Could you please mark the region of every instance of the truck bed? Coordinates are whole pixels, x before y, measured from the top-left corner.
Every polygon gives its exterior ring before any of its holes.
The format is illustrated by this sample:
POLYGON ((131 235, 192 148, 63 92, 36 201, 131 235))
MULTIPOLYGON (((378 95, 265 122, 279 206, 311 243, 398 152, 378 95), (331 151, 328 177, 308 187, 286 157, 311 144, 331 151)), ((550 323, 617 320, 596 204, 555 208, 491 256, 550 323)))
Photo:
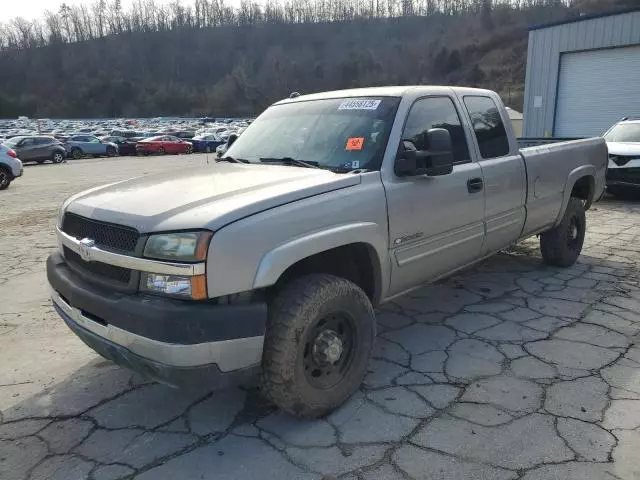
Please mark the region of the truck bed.
POLYGON ((517 138, 517 142, 520 148, 532 147, 537 146, 546 145, 561 142, 579 140, 585 137, 569 137, 565 138, 561 137, 521 137, 517 138))
POLYGON ((595 180, 592 199, 598 199, 604 190, 607 161, 607 149, 605 140, 600 137, 567 141, 557 141, 536 146, 521 148, 520 152, 525 162, 527 177, 527 192, 526 196, 527 214, 523 237, 543 230, 556 223, 559 213, 563 211, 571 192, 564 191, 574 186, 577 179, 590 174, 595 180))

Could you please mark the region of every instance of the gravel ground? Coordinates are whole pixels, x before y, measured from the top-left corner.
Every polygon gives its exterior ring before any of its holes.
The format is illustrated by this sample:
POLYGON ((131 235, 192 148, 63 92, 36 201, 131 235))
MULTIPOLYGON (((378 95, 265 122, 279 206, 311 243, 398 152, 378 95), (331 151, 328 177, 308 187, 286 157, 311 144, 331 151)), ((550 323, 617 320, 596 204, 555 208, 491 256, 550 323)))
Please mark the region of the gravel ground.
POLYGON ((58 165, 26 166, 24 175, 0 196, 0 480, 32 478, 54 480, 138 478, 143 479, 456 479, 595 480, 640 478, 640 350, 635 342, 640 329, 640 293, 638 270, 640 255, 640 205, 605 199, 589 212, 587 242, 578 264, 568 270, 542 266, 535 240, 527 241, 459 275, 383 306, 378 312, 379 334, 370 370, 359 392, 343 407, 323 421, 300 421, 273 409, 252 391, 234 390, 214 394, 201 387, 177 391, 147 381, 98 357, 70 332, 51 308, 44 270, 45 258, 55 246, 53 229, 59 204, 72 193, 105 182, 206 163, 205 155, 84 160, 58 165))

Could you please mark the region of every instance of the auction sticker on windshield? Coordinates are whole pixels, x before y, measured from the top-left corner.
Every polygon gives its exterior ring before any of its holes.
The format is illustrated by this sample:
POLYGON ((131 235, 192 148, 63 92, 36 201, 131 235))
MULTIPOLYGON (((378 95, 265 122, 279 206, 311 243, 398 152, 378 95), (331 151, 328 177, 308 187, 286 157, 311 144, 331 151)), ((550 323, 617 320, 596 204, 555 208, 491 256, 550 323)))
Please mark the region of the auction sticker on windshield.
POLYGON ((380 104, 382 100, 360 99, 349 99, 343 101, 340 105, 338 109, 341 110, 376 110, 380 104))
POLYGON ((345 146, 345 150, 348 151, 357 151, 362 150, 362 149, 364 145, 364 137, 352 137, 348 138, 345 146))

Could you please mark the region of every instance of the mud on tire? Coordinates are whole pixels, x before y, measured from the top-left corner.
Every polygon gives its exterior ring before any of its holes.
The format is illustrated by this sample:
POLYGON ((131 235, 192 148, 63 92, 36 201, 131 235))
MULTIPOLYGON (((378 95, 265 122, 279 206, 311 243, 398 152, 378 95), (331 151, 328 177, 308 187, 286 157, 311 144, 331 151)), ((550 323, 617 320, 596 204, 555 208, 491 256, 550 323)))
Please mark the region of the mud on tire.
POLYGON ((575 197, 571 197, 562 220, 559 225, 541 234, 540 239, 540 246, 542 256, 546 264, 557 266, 566 267, 573 265, 579 256, 583 246, 586 229, 586 218, 583 201, 575 197))
POLYGON ((332 275, 314 274, 298 278, 283 288, 270 305, 262 362, 263 370, 260 383, 262 394, 282 409, 303 418, 315 418, 326 415, 347 400, 358 388, 366 372, 376 333, 376 320, 372 304, 362 289, 350 281, 332 275))

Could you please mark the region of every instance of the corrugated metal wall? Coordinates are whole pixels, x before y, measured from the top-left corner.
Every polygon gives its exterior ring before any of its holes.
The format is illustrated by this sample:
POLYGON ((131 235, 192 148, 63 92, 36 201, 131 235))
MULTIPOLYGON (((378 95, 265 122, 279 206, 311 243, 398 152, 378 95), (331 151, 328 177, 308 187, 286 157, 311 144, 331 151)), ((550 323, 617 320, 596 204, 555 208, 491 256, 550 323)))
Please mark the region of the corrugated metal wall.
POLYGON ((552 136, 553 131, 560 60, 560 55, 564 52, 579 51, 635 45, 640 45, 640 11, 637 11, 548 27, 530 31, 529 37, 525 86, 524 115, 524 137, 552 136))

